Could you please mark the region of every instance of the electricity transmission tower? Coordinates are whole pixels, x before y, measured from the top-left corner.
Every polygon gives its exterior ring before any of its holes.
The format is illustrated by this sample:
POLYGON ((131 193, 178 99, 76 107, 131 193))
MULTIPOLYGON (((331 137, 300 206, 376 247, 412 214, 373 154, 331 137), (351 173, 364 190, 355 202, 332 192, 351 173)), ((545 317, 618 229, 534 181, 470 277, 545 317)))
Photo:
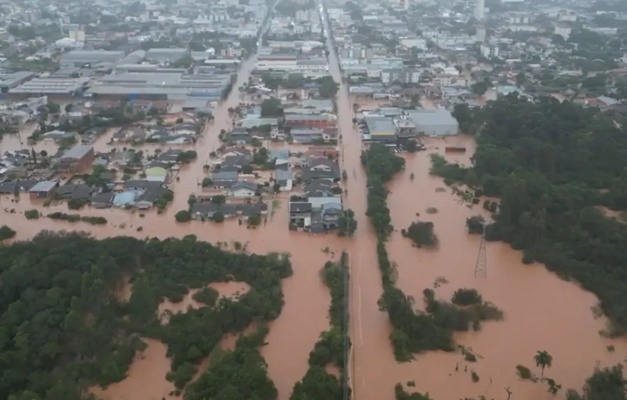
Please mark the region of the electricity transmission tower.
POLYGON ((475 278, 487 278, 487 266, 486 251, 485 234, 482 234, 480 243, 479 248, 477 259, 476 261, 474 274, 475 278))

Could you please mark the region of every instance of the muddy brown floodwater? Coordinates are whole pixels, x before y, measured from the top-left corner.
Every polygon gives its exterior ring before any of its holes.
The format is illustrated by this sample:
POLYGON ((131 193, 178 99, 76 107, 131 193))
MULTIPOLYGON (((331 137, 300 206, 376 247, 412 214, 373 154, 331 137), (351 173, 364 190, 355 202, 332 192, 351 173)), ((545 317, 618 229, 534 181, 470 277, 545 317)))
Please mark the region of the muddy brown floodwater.
MULTIPOLYGON (((466 234, 464 225, 466 217, 481 212, 480 207, 470 210, 449 192, 436 192, 436 188, 445 186, 441 179, 429 175, 429 153, 443 153, 445 144, 463 144, 469 149, 466 155, 447 156, 450 160, 467 163, 474 146, 469 138, 428 139, 428 151, 406 156, 407 168, 390 183, 388 203, 395 228, 399 231, 418 218, 433 221, 440 241, 438 250, 416 249, 396 231, 387 244, 391 260, 397 263, 399 288, 420 300, 424 288, 431 287, 438 276, 449 281, 435 290, 438 297, 447 298, 459 287, 475 287, 505 312, 505 321, 485 323, 481 332, 455 335, 457 342, 473 350, 479 362, 468 365, 468 373, 455 372, 455 363, 464 364, 461 354, 433 352, 420 355, 411 363, 398 364, 394 359, 389 339, 390 325, 386 314, 378 310, 377 301, 382 291, 376 253, 376 239, 366 215, 366 175, 360 164, 361 139, 352 124, 352 102, 343 83, 337 97, 341 143, 341 163, 348 176, 345 204, 355 211, 359 226, 353 238, 338 238, 334 235, 313 236, 288 231, 287 197, 277 198, 279 207, 269 214, 267 223, 256 229, 248 229, 231 220, 221 224, 194 222, 179 224, 174 222, 174 214, 187 206, 188 194, 199 192, 198 183, 204 175, 202 167, 210 152, 219 146, 218 133, 231 125, 227 110, 238 103, 238 87, 247 80, 256 60, 254 56, 242 64, 232 95, 215 110, 215 122, 207 127, 201 140, 192 147, 198 152, 198 160, 183 168, 179 182, 174 182, 175 202, 163 216, 150 211, 139 214, 116 209, 101 210, 86 208, 80 214, 105 217, 110 222, 103 227, 44 219, 26 220, 22 212, 37 207, 45 214, 56 211, 70 212, 65 204, 43 208, 41 202, 24 196, 16 203, 11 195, 0 198, 1 221, 17 231, 16 240, 26 240, 42 230, 83 230, 98 238, 122 235, 165 238, 193 234, 203 241, 228 243, 231 250, 235 241, 245 244, 247 251, 256 253, 289 252, 295 274, 284 282, 285 305, 279 318, 271 323, 266 345, 261 350, 269 366, 269 372, 279 391, 279 400, 288 400, 294 383, 306 372, 308 355, 321 332, 328 329, 329 294, 318 274, 324 263, 347 249, 351 260, 350 310, 351 314, 351 382, 356 400, 393 400, 395 383, 414 380, 418 391, 430 393, 434 399, 447 400, 483 395, 489 398, 504 398, 504 388, 510 386, 516 399, 549 399, 545 386, 517 380, 514 367, 519 363, 535 370, 532 357, 538 349, 546 350, 554 356, 553 366, 545 372, 564 387, 579 387, 597 364, 606 365, 620 362, 627 351, 627 341, 604 339, 598 333, 607 323, 605 318, 594 319, 591 309, 597 302, 596 298, 573 283, 562 281, 540 264, 522 266, 521 254, 500 243, 488 243, 487 248, 487 279, 476 279, 473 274, 480 238, 466 234), (471 383, 470 370, 481 376, 479 383, 471 383), (437 207, 437 214, 426 214, 427 207, 437 207), (607 350, 609 345, 614 345, 614 353, 607 350)), ((148 348, 137 357, 124 381, 93 392, 108 400, 151 400, 165 398, 174 387, 164 379, 170 365, 164 344, 147 339, 148 348)), ((341 81, 337 59, 332 51, 329 70, 336 81, 341 81)), ((0 143, 0 149, 19 148, 19 140, 15 137, 0 143)), ((177 305, 183 312, 193 301, 190 294, 188 300, 177 305)), ((223 339, 224 348, 232 347, 234 336, 223 339)), ((229 294, 227 288, 220 288, 221 294, 229 294)), ((207 368, 208 360, 200 368, 207 368)))
MULTIPOLYGON (((468 397, 505 398, 505 388, 510 386, 516 399, 550 399, 546 386, 517 379, 515 365, 524 365, 538 373, 532 358, 537 350, 547 350, 553 357, 553 366, 545 373, 566 388, 580 388, 595 366, 621 363, 627 351, 627 339, 605 339, 599 334, 608 324, 607 318, 595 318, 591 309, 598 301, 594 295, 583 290, 574 283, 563 281, 540 264, 523 266, 521 253, 502 243, 487 243, 487 279, 476 278, 474 273, 480 238, 466 234, 465 218, 484 212, 481 206, 467 207, 449 190, 436 192, 437 188, 446 187, 441 179, 429 174, 431 152, 442 154, 450 161, 468 165, 475 146, 471 138, 426 139, 427 151, 405 156, 407 167, 390 183, 388 204, 396 231, 387 243, 390 260, 397 263, 398 275, 397 285, 407 294, 415 297, 419 308, 423 289, 433 288, 435 279, 444 278, 449 282, 435 289, 437 296, 448 300, 455 289, 462 287, 476 287, 487 300, 493 302, 506 313, 503 321, 486 323, 480 332, 456 334, 457 343, 471 349, 478 359, 477 363, 468 363, 468 372, 463 373, 464 357, 458 353, 431 352, 417 356, 414 362, 400 364, 395 361, 388 337, 391 329, 386 315, 378 310, 376 302, 382 291, 380 275, 376 261, 376 239, 365 215, 366 177, 359 164, 360 140, 352 125, 352 102, 347 93, 346 85, 342 85, 338 93, 338 105, 344 153, 343 164, 349 175, 347 204, 356 211, 359 227, 353 243, 351 269, 352 382, 355 398, 359 400, 394 399, 394 384, 415 381, 415 390, 428 393, 436 400, 450 400, 468 397), (436 250, 416 249, 399 232, 417 219, 434 222, 440 245, 436 250), (445 145, 462 145, 469 151, 463 155, 443 153, 445 145), (473 383, 470 374, 474 370, 480 377, 479 383, 473 383), (428 215, 426 211, 430 207, 437 207, 438 213, 428 215), (608 351, 608 346, 614 346, 614 352, 608 351), (457 362, 462 367, 455 373, 457 362)), ((330 70, 336 80, 341 80, 337 59, 331 51, 330 70)))

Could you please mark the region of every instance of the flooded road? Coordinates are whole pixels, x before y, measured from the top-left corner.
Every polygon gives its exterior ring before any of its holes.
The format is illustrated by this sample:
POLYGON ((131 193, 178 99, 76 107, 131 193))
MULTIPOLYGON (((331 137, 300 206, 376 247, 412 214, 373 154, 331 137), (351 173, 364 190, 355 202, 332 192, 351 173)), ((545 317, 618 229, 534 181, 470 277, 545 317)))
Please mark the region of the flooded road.
MULTIPOLYGON (((398 263, 398 288, 420 300, 423 288, 431 287, 440 276, 449 282, 436 289, 438 297, 447 298, 458 287, 475 287, 505 312, 505 321, 485 324, 481 332, 456 335, 458 344, 471 348, 479 361, 468 365, 468 372, 455 371, 455 364, 464 365, 462 354, 434 352, 419 355, 413 363, 398 364, 394 359, 388 336, 391 330, 387 315, 378 310, 377 301, 382 292, 376 253, 376 238, 366 215, 366 174, 360 163, 361 140, 352 123, 353 107, 346 85, 342 84, 337 97, 339 131, 341 135, 341 166, 348 174, 344 204, 355 211, 358 227, 353 238, 338 238, 333 234, 316 236, 288 231, 287 197, 278 198, 278 209, 269 213, 267 222, 254 230, 230 221, 220 224, 205 222, 175 223, 173 214, 187 207, 188 194, 199 192, 198 184, 204 176, 202 167, 211 151, 219 147, 218 133, 232 125, 227 109, 239 103, 237 87, 246 82, 255 62, 253 57, 243 63, 232 93, 215 111, 215 123, 207 125, 202 139, 194 145, 199 158, 181 171, 180 181, 173 184, 176 198, 164 215, 158 215, 154 210, 133 213, 117 209, 83 209, 81 215, 106 217, 108 225, 95 226, 80 222, 75 224, 43 218, 26 221, 23 212, 36 207, 45 214, 57 211, 71 213, 64 204, 44 208, 41 201, 22 194, 18 202, 11 196, 1 197, 2 222, 17 231, 16 240, 28 239, 41 230, 83 230, 99 238, 121 235, 165 238, 194 234, 201 240, 227 243, 232 250, 236 241, 244 245, 248 253, 289 252, 295 274, 284 282, 285 305, 279 318, 271 324, 266 346, 261 351, 269 366, 269 372, 279 391, 279 400, 288 400, 294 383, 306 372, 308 355, 320 333, 329 327, 327 316, 330 298, 318 272, 326 260, 339 258, 342 250, 348 250, 351 262, 350 311, 352 349, 351 382, 356 400, 393 400, 395 383, 415 380, 417 391, 428 392, 435 400, 445 400, 480 396, 504 398, 504 388, 510 386, 515 399, 549 399, 545 386, 521 381, 516 377, 515 366, 521 363, 537 373, 532 357, 538 349, 546 350, 553 355, 553 366, 545 373, 566 388, 580 386, 598 362, 602 365, 620 362, 627 351, 626 340, 607 340, 598 334, 606 322, 604 318, 595 319, 590 309, 597 301, 594 296, 548 272, 542 265, 522 266, 521 254, 500 243, 488 243, 487 248, 487 279, 475 279, 474 272, 480 238, 466 234, 464 224, 467 217, 481 212, 480 207, 470 210, 448 191, 435 191, 445 186, 441 179, 429 175, 429 152, 443 153, 445 143, 466 145, 468 152, 448 159, 466 163, 475 146, 469 138, 428 139, 428 151, 406 156, 407 168, 390 183, 388 203, 395 228, 399 231, 417 219, 434 221, 441 248, 434 250, 416 249, 397 232, 392 234, 387 246, 391 261, 398 263), (471 383, 470 370, 481 376, 479 383, 471 383), (437 213, 427 214, 425 209, 437 207, 437 213), (614 345, 615 351, 608 351, 608 345, 614 345)), ((127 379, 96 392, 108 400, 149 400, 167 398, 173 387, 164 379, 170 365, 163 343, 147 340, 148 348, 131 367, 127 379)), ((330 72, 336 81, 341 82, 338 59, 330 52, 330 72)), ((186 301, 172 305, 172 312, 183 311, 194 304, 190 294, 186 301)), ((14 137, 1 143, 1 149, 20 144, 14 137)), ((226 296, 245 289, 215 288, 226 296)))
MULTIPOLYGON (((68 210, 66 203, 44 207, 41 200, 31 199, 23 193, 17 202, 12 196, 1 196, 2 223, 13 227, 17 232, 16 240, 27 240, 44 229, 53 231, 68 230, 84 231, 98 238, 126 235, 139 238, 156 237, 163 239, 194 234, 201 240, 226 243, 231 251, 239 241, 250 253, 290 252, 294 275, 283 282, 285 305, 279 318, 271 323, 266 345, 260 350, 268 365, 270 376, 277 386, 280 400, 288 400, 294 384, 306 373, 308 355, 321 333, 329 328, 328 311, 330 300, 327 289, 320 278, 319 271, 326 261, 338 258, 348 242, 332 236, 314 236, 304 233, 293 233, 288 230, 287 196, 277 200, 277 210, 268 213, 267 222, 256 229, 249 229, 232 220, 219 224, 204 222, 174 223, 174 213, 187 208, 188 195, 199 192, 198 182, 204 177, 203 166, 211 152, 220 146, 218 135, 221 129, 228 129, 232 123, 227 110, 239 103, 238 87, 248 80, 249 74, 256 64, 254 56, 242 63, 232 94, 214 110, 215 122, 207 125, 202 138, 194 146, 199 158, 182 169, 179 182, 173 184, 175 199, 164 214, 158 216, 156 210, 134 212, 117 209, 96 209, 88 207, 79 211, 68 210), (96 226, 81 222, 72 224, 43 217, 37 220, 25 220, 24 211, 34 208, 46 214, 58 211, 89 216, 102 216, 108 220, 108 225, 96 226)), ((98 390, 98 394, 109 400, 135 400, 174 399, 166 394, 173 388, 164 378, 170 366, 163 343, 150 343, 148 348, 131 367, 127 379, 104 390, 98 390)), ((5 141, 1 149, 19 148, 18 138, 12 141, 5 141)), ((189 305, 183 302, 174 305, 182 311, 189 305)))
MULTIPOLYGON (((492 301, 505 312, 505 321, 485 323, 480 332, 456 334, 456 342, 477 354, 478 362, 466 363, 461 353, 431 352, 419 355, 414 362, 399 364, 394 359, 388 336, 391 329, 386 315, 378 310, 376 302, 382 291, 380 274, 376 262, 376 238, 365 215, 366 205, 366 177, 359 161, 360 139, 352 125, 353 109, 346 85, 342 84, 337 97, 343 154, 343 168, 349 172, 347 203, 356 213, 359 223, 351 253, 351 312, 353 353, 352 382, 355 398, 359 400, 394 399, 394 384, 415 381, 417 387, 409 389, 428 393, 436 400, 459 399, 469 397, 506 398, 505 387, 511 387, 515 399, 550 399, 546 385, 520 380, 516 374, 516 365, 523 365, 538 374, 533 358, 537 350, 547 350, 553 357, 553 366, 544 373, 561 384, 564 392, 567 388, 580 388, 597 364, 604 366, 622 362, 627 351, 627 339, 609 340, 598 335, 608 322, 606 318, 595 318, 591 309, 598 301, 595 296, 547 271, 542 264, 522 265, 522 254, 501 243, 488 243, 486 253, 487 279, 474 278, 480 237, 466 234, 465 221, 469 216, 485 213, 480 204, 470 209, 451 193, 440 178, 429 175, 431 152, 445 155, 449 161, 469 165, 475 147, 472 138, 426 139, 427 151, 405 156, 408 167, 389 184, 388 204, 395 230, 387 244, 390 261, 397 263, 398 275, 397 286, 407 294, 416 297, 418 309, 424 288, 433 288, 436 280, 449 283, 439 285, 435 290, 438 297, 449 300, 454 290, 463 287, 476 287, 486 300, 492 301), (414 220, 433 221, 440 243, 439 250, 417 249, 399 233, 414 220), (461 145, 467 148, 466 154, 443 154, 445 145, 461 145), (480 377, 479 382, 473 383, 470 371, 475 371, 480 377), (425 211, 432 206, 438 211, 430 214, 425 211)), ((339 83, 340 74, 338 61, 329 44, 331 73, 339 83)))

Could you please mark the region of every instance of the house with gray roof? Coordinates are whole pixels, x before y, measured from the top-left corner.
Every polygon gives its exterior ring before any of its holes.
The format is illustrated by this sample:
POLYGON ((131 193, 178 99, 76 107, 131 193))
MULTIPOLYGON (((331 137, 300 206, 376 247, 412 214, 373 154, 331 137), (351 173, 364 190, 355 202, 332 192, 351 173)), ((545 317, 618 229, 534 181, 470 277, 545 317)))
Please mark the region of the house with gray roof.
POLYGON ((214 187, 219 188, 227 189, 234 185, 237 182, 239 173, 236 171, 219 171, 212 173, 211 178, 214 187))
POLYGON ((50 196, 59 184, 57 181, 40 181, 31 187, 29 191, 31 198, 46 198, 50 196))
POLYGON ((196 220, 208 220, 213 219, 215 213, 219 211, 223 214, 224 218, 228 218, 239 217, 245 220, 254 215, 266 215, 268 208, 267 204, 262 202, 238 204, 218 204, 211 202, 200 202, 194 204, 191 210, 192 218, 196 220))
POLYGON ((257 184, 245 181, 240 181, 233 184, 230 188, 228 192, 230 197, 241 198, 250 198, 255 197, 257 192, 258 188, 257 184))
POLYGON ((291 167, 287 164, 282 164, 276 168, 274 174, 274 178, 275 182, 279 184, 281 191, 291 191, 293 184, 293 175, 291 167))

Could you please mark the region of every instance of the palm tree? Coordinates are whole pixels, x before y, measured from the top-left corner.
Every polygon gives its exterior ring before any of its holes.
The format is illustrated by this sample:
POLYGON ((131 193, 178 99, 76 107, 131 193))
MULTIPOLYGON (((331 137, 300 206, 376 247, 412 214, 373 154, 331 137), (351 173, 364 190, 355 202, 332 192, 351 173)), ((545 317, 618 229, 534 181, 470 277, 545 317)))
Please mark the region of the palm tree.
POLYGON ((542 351, 538 350, 534 358, 536 365, 537 366, 541 368, 541 375, 543 378, 543 372, 546 367, 551 367, 552 363, 552 357, 547 351, 543 350, 542 351))

